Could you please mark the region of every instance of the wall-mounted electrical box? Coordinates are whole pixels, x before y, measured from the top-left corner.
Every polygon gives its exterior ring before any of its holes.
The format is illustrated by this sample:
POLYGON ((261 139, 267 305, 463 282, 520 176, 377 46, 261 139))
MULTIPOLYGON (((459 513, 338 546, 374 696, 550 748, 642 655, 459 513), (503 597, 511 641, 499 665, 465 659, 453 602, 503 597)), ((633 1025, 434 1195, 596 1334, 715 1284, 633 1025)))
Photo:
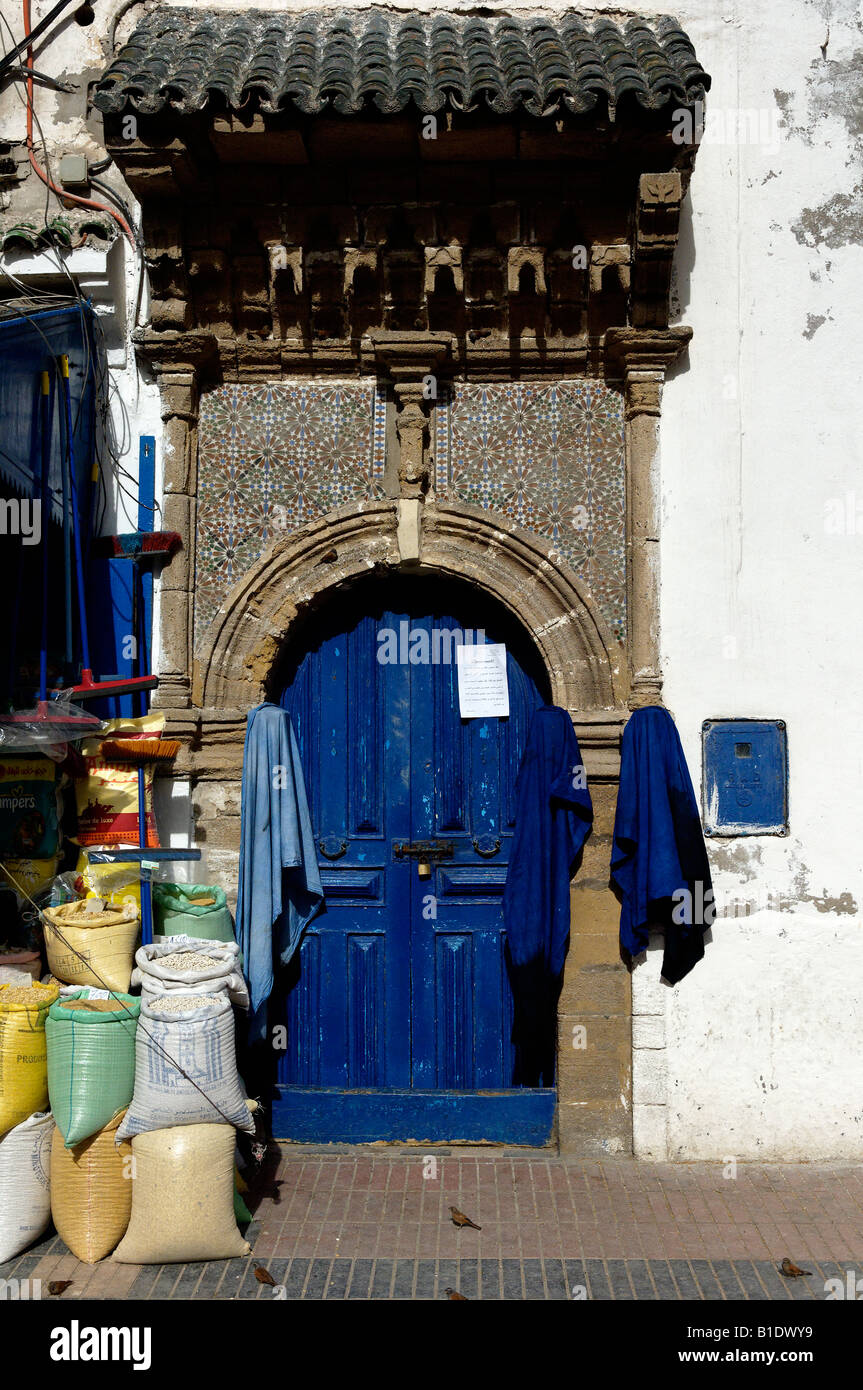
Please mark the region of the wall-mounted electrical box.
POLYGON ((788 829, 788 779, 787 730, 783 720, 739 719, 713 719, 704 721, 702 728, 702 811, 705 834, 718 836, 785 835, 788 829))

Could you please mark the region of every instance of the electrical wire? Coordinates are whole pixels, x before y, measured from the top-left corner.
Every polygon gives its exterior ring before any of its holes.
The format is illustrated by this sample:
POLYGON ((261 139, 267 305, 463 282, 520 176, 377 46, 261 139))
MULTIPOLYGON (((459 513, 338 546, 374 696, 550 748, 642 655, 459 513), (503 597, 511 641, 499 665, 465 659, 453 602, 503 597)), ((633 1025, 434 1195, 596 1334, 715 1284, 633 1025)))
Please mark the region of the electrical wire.
MULTIPOLYGON (((27 115, 27 144, 29 161, 38 178, 59 197, 83 206, 106 212, 113 217, 133 245, 135 244, 135 237, 129 224, 121 213, 111 207, 69 192, 56 184, 51 178, 50 173, 43 169, 36 160, 33 145, 34 92, 32 71, 33 67, 33 44, 28 44, 26 65, 28 70, 27 85, 28 102, 27 115)), ((30 0, 22 0, 25 37, 31 32, 31 23, 30 0)))
MULTIPOLYGON (((83 294, 76 278, 57 248, 51 247, 57 268, 69 281, 73 292, 67 301, 70 305, 77 302, 82 317, 82 337, 85 348, 84 381, 93 375, 97 408, 100 426, 95 445, 96 460, 99 465, 96 501, 97 527, 103 523, 107 512, 109 496, 105 478, 106 462, 119 496, 135 505, 137 498, 122 484, 121 475, 137 490, 138 479, 122 466, 111 439, 115 411, 119 409, 126 434, 120 445, 131 444, 131 431, 128 427, 128 416, 123 399, 106 366, 107 347, 101 322, 94 314, 88 321, 96 329, 104 355, 101 362, 97 353, 98 376, 94 373, 85 310, 92 307, 83 294)), ((16 93, 35 124, 43 150, 42 159, 50 177, 51 167, 47 142, 34 106, 25 87, 24 95, 15 87, 16 93)), ((0 267, 3 273, 27 300, 35 297, 50 298, 54 304, 59 297, 55 293, 28 286, 5 267, 0 267)), ((140 256, 135 318, 137 324, 143 287, 145 268, 144 247, 136 228, 135 244, 140 256)), ((1 13, 0 18, 15 45, 14 35, 7 20, 1 13)), ((47 186, 44 219, 47 224, 50 197, 47 186)), ((85 400, 83 391, 76 412, 76 425, 85 400)), ((23 318, 28 316, 20 305, 23 318)))

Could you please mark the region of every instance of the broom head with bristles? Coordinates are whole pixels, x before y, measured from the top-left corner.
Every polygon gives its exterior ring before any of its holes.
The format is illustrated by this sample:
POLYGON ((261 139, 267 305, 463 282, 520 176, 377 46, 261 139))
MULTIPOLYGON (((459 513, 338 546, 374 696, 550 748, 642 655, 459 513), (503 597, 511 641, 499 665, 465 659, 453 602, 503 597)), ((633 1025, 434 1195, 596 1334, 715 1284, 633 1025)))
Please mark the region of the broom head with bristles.
POLYGON ((174 759, 179 750, 181 741, 170 739, 129 737, 131 738, 117 737, 103 740, 100 747, 102 757, 108 761, 144 763, 174 759))

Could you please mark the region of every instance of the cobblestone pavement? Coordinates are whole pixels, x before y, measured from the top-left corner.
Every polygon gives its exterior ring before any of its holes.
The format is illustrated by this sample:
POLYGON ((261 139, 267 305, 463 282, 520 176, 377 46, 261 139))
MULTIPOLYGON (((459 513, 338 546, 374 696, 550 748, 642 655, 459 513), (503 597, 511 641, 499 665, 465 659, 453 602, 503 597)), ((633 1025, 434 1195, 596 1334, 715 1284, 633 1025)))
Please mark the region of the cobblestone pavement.
POLYGON ((863 1167, 740 1164, 732 1179, 719 1164, 656 1164, 626 1159, 586 1162, 515 1150, 400 1150, 320 1151, 286 1145, 274 1158, 258 1199, 249 1199, 255 1217, 247 1232, 253 1255, 244 1259, 168 1266, 82 1265, 54 1235, 0 1269, 0 1277, 73 1280, 63 1299, 443 1299, 448 1286, 471 1298, 498 1299, 824 1300, 827 1279, 863 1278, 863 1167), (481 1231, 455 1229, 448 1215, 452 1203, 481 1225, 481 1231), (777 1270, 785 1255, 812 1274, 787 1280, 777 1270), (265 1265, 279 1286, 279 1293, 255 1279, 254 1265, 265 1265))

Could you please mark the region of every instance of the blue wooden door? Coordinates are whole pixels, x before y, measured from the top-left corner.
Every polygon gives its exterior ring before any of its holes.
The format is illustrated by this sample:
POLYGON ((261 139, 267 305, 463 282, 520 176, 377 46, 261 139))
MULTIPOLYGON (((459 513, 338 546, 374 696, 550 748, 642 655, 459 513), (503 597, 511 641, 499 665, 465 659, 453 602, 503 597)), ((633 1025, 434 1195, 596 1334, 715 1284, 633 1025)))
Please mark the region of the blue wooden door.
POLYGON ((274 1131, 280 1137, 317 1141, 395 1139, 548 1142, 553 1121, 554 1091, 513 1087, 512 1000, 505 964, 501 900, 513 828, 515 780, 532 711, 548 697, 533 646, 507 616, 460 585, 403 578, 383 588, 379 581, 359 586, 309 622, 305 640, 284 674, 283 704, 291 714, 303 761, 325 895, 325 909, 311 924, 283 985, 287 1046, 280 1060, 274 1131), (459 714, 453 632, 507 644, 510 717, 462 720, 459 714), (442 854, 424 869, 408 847, 427 840, 442 854))

